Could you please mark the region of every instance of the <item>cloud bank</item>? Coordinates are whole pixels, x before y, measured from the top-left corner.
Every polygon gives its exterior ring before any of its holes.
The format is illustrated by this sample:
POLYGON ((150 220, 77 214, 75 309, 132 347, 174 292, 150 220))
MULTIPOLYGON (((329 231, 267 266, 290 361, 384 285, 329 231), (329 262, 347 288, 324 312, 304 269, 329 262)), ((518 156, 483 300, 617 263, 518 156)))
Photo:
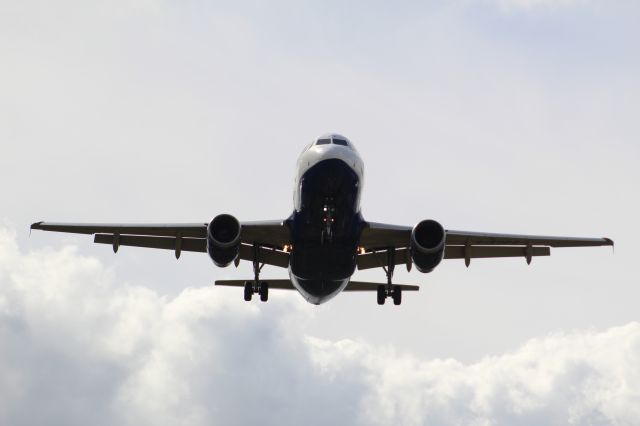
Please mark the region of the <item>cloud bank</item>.
POLYGON ((80 255, 75 248, 21 252, 11 231, 0 227, 0 425, 169 424, 196 425, 275 424, 399 424, 403 425, 602 424, 633 425, 640 419, 640 323, 635 322, 603 331, 594 330, 556 334, 533 339, 513 351, 468 364, 451 359, 421 359, 389 347, 377 347, 359 339, 327 341, 306 334, 304 320, 318 311, 300 302, 294 295, 273 300, 268 304, 244 303, 236 292, 210 288, 187 288, 175 298, 167 298, 148 288, 120 282, 97 259, 80 255))

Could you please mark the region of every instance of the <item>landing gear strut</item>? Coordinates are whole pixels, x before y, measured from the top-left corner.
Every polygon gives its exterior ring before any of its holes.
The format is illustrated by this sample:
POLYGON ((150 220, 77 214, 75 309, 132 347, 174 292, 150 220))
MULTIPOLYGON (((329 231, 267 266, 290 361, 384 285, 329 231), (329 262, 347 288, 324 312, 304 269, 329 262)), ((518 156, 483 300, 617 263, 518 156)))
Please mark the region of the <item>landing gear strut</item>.
POLYGON ((325 201, 325 203, 323 206, 322 218, 324 227, 321 233, 321 244, 332 241, 333 233, 333 226, 335 219, 334 217, 335 213, 335 208, 333 204, 333 198, 328 197, 325 201))
POLYGON ((402 287, 397 285, 392 285, 392 280, 395 267, 395 249, 391 248, 387 250, 387 266, 383 268, 387 276, 387 285, 382 284, 377 287, 377 301, 378 305, 384 305, 385 301, 387 297, 392 297, 394 305, 400 305, 402 300, 402 287))
POLYGON ((259 276, 261 270, 264 265, 259 263, 259 249, 257 244, 254 244, 253 268, 254 272, 254 281, 246 281, 244 287, 244 301, 251 301, 254 293, 260 294, 260 300, 263 302, 267 302, 269 289, 268 282, 264 281, 260 281, 259 276))

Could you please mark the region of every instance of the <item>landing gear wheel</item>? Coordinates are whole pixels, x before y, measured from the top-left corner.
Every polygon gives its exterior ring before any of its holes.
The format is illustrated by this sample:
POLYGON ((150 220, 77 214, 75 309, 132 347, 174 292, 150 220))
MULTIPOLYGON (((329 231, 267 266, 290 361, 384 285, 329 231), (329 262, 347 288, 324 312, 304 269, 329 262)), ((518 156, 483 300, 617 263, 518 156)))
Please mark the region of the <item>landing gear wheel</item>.
POLYGON ((250 301, 252 300, 253 290, 253 283, 248 281, 246 281, 244 287, 244 300, 246 301, 250 301))
POLYGON ((387 296, 386 293, 386 287, 383 285, 379 285, 377 288, 377 301, 378 305, 384 305, 387 296))
POLYGON ((395 287, 394 285, 392 296, 394 305, 400 305, 402 300, 402 289, 401 287, 396 285, 395 287))
POLYGON ((267 302, 268 298, 268 290, 269 292, 268 282, 263 281, 259 283, 259 288, 260 300, 263 302, 267 302))

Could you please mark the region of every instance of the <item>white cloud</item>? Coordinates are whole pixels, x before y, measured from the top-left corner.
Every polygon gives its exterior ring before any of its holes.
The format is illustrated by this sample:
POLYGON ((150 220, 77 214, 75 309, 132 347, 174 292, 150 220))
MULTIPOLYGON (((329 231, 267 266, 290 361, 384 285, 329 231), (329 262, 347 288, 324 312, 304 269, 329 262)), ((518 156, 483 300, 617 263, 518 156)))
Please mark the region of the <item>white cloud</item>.
POLYGON ((477 363, 466 365, 452 359, 423 361, 411 356, 399 356, 392 350, 381 351, 364 343, 346 342, 333 343, 310 339, 315 365, 322 371, 329 372, 337 377, 348 374, 353 365, 367 372, 368 391, 362 402, 365 423, 376 424, 612 424, 636 425, 640 416, 640 323, 635 322, 603 332, 594 331, 559 334, 531 340, 514 352, 484 359, 477 363))
POLYGON ((466 365, 453 359, 422 360, 389 347, 376 347, 360 340, 328 341, 305 335, 305 320, 316 309, 291 297, 277 298, 268 304, 245 304, 235 292, 210 288, 186 288, 177 298, 166 298, 149 289, 120 283, 95 259, 79 255, 73 247, 22 254, 9 230, 0 230, 0 424, 137 424, 374 424, 610 424, 635 425, 640 414, 640 322, 606 330, 563 333, 533 339, 514 351, 466 365))

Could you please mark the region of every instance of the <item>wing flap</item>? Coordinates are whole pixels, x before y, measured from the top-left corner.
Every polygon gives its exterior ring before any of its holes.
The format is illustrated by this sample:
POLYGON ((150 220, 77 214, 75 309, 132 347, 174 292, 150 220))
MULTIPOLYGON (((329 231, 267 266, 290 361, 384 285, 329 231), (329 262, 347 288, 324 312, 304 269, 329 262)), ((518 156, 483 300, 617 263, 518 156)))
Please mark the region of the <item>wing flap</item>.
POLYGON ((506 246, 510 245, 521 246, 525 246, 529 245, 534 246, 567 247, 609 246, 613 246, 613 241, 608 238, 582 238, 566 237, 505 234, 487 233, 447 230, 446 233, 446 245, 499 245, 506 246))
POLYGON ((286 252, 266 248, 258 246, 255 250, 253 246, 245 244, 241 244, 239 254, 240 259, 250 261, 254 261, 254 254, 257 249, 258 258, 258 262, 280 267, 284 268, 288 268, 289 264, 289 254, 286 252))
POLYGON ((129 235, 120 235, 116 236, 112 234, 96 234, 94 238, 94 243, 115 245, 113 247, 122 246, 129 246, 150 248, 171 250, 199 252, 206 252, 206 240, 199 238, 180 238, 181 242, 178 246, 177 238, 169 237, 129 235))
POLYGON ((528 250, 527 247, 509 246, 446 246, 444 259, 484 258, 522 257, 533 256, 550 256, 550 247, 532 247, 528 250))
MULTIPOLYGON (((536 246, 529 249, 527 247, 511 246, 446 246, 445 249, 444 259, 451 259, 496 258, 513 257, 542 256, 550 256, 550 247, 540 247, 536 246)), ((358 269, 361 270, 382 267, 386 267, 388 259, 386 250, 358 255, 356 260, 358 269)), ((407 264, 410 260, 409 250, 405 248, 395 249, 394 260, 395 265, 407 264)))
MULTIPOLYGON (((357 267, 360 270, 386 267, 388 259, 387 252, 386 250, 369 253, 359 254, 356 259, 357 267)), ((395 265, 406 264, 410 255, 407 248, 395 249, 394 261, 395 265)))
MULTIPOLYGON (((177 238, 167 237, 127 235, 120 235, 116 236, 112 234, 96 234, 94 238, 94 243, 113 245, 116 250, 120 246, 128 246, 172 250, 176 251, 178 257, 180 251, 203 252, 207 252, 207 244, 205 239, 191 238, 180 238, 180 244, 177 238)), ((258 262, 262 263, 285 268, 289 266, 289 254, 285 252, 279 251, 258 246, 256 249, 258 254, 258 262)), ((253 261, 255 252, 254 247, 245 244, 241 244, 238 257, 242 260, 253 261)))

